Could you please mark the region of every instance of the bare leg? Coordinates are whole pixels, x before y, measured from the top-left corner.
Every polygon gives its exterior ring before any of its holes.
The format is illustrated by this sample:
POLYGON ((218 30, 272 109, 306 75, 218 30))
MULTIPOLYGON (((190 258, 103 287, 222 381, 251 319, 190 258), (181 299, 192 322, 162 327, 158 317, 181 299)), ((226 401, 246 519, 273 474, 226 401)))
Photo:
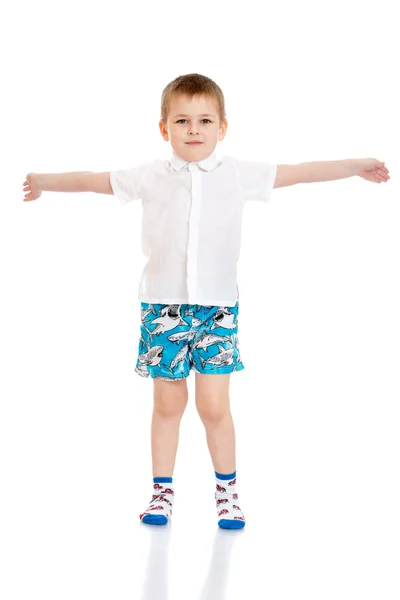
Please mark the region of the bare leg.
POLYGON ((174 468, 179 438, 179 431, 181 419, 186 407, 188 399, 187 383, 185 379, 171 382, 165 381, 158 379, 154 379, 154 403, 151 427, 151 441, 152 459, 153 477, 172 477, 174 468))
POLYGON ((218 523, 219 527, 225 529, 240 529, 245 526, 245 518, 240 508, 236 486, 235 432, 230 408, 229 393, 230 374, 196 374, 196 406, 206 430, 207 441, 215 472, 222 476, 216 478, 216 490, 215 495, 218 523))
POLYGON ((233 473, 236 469, 235 442, 235 433, 233 421, 230 409, 229 390, 230 374, 202 374, 196 373, 196 407, 200 417, 205 427, 208 446, 215 472, 226 474, 233 473))

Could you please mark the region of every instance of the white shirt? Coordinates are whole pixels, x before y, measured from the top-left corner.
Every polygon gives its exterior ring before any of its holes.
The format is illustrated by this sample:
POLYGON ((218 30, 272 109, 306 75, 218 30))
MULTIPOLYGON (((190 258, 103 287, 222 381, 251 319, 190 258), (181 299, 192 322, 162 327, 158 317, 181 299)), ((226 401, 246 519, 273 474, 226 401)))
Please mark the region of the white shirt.
POLYGON ((170 160, 156 160, 125 169, 110 171, 110 181, 115 195, 119 200, 121 206, 141 198, 143 207, 142 228, 142 251, 148 259, 143 271, 139 286, 139 298, 140 302, 170 304, 197 304, 209 306, 234 306, 238 298, 237 271, 241 240, 242 215, 245 202, 252 199, 265 202, 270 199, 275 180, 277 165, 264 162, 243 161, 229 155, 217 160, 215 152, 199 162, 188 162, 173 152, 170 160))

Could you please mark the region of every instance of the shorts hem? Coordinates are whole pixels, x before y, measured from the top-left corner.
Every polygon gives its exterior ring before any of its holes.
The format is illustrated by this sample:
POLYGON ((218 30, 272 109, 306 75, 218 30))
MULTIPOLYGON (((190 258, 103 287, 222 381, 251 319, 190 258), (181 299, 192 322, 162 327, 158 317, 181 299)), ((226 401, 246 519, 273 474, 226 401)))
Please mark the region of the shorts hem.
POLYGON ((200 370, 196 366, 196 372, 202 374, 229 374, 235 372, 241 371, 245 368, 243 364, 242 363, 238 365, 233 365, 233 367, 231 368, 218 369, 200 370))
POLYGON ((154 379, 159 379, 165 381, 178 381, 186 379, 189 377, 190 372, 186 374, 183 374, 179 377, 168 377, 160 375, 158 375, 154 376, 150 375, 150 378, 156 380, 154 379))
POLYGON ((135 372, 140 376, 147 379, 158 379, 168 381, 178 381, 182 379, 186 379, 190 374, 190 371, 186 373, 181 374, 179 377, 168 377, 170 376, 159 374, 161 375, 155 375, 149 372, 150 371, 144 372, 143 370, 139 370, 136 366, 135 368, 135 372))
MULTIPOLYGON (((158 379, 166 381, 178 381, 183 379, 187 379, 190 375, 190 371, 182 374, 178 377, 170 377, 162 375, 154 375, 147 371, 146 373, 135 368, 136 373, 143 378, 150 379, 158 379)), ((195 373, 204 374, 216 374, 214 375, 223 374, 229 374, 241 371, 245 368, 243 364, 239 364, 241 365, 236 365, 231 368, 215 370, 210 369, 208 370, 199 370, 197 367, 192 369, 195 373)))

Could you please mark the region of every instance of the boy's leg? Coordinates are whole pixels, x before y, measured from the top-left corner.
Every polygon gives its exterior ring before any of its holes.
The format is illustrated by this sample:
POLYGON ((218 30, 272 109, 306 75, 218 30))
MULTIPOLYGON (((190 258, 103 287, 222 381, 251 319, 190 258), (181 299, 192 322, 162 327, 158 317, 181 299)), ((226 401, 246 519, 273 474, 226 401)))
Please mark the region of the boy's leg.
POLYGON ((151 430, 151 441, 153 476, 153 496, 147 509, 140 516, 141 521, 153 525, 165 525, 172 514, 174 494, 172 480, 179 437, 180 422, 188 401, 188 393, 186 380, 165 381, 155 378, 153 391, 154 403, 151 430))
POLYGON ((154 383, 153 395, 154 399, 153 413, 151 427, 151 443, 152 459, 153 477, 172 477, 174 468, 178 444, 180 423, 188 401, 188 392, 186 379, 182 379, 174 381, 166 381, 155 378, 154 383))
POLYGON ((229 388, 230 374, 201 374, 196 372, 196 406, 206 431, 207 442, 216 475, 216 491, 215 495, 218 523, 219 527, 227 529, 239 529, 245 525, 245 518, 240 508, 236 486, 235 430, 230 409, 229 388))
POLYGON ((235 433, 233 421, 230 409, 229 389, 230 377, 231 373, 225 374, 202 374, 195 372, 195 378, 196 408, 205 427, 208 446, 215 471, 219 473, 230 473, 234 472, 236 468, 235 445, 235 433))

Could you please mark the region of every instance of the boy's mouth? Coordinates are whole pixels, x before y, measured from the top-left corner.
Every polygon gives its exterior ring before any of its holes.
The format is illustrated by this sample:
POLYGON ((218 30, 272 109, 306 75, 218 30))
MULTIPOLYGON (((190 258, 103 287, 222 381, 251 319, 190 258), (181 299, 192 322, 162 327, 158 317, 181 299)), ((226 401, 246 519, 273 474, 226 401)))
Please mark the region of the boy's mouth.
POLYGON ((187 144, 192 145, 199 145, 203 143, 201 142, 187 142, 187 144))

